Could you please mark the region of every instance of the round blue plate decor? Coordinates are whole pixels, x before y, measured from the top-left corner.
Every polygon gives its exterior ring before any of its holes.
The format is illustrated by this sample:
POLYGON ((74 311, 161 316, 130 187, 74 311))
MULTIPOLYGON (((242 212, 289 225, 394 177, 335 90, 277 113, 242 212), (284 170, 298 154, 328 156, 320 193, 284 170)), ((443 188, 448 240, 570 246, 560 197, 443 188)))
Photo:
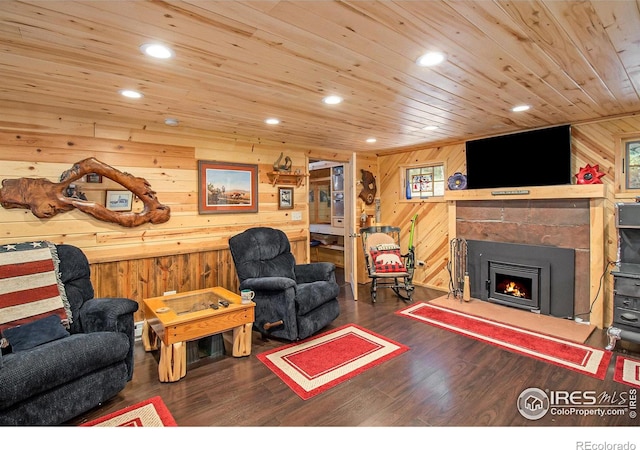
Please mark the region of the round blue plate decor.
POLYGON ((448 188, 451 190, 462 190, 467 188, 467 177, 459 172, 457 172, 448 178, 448 188))

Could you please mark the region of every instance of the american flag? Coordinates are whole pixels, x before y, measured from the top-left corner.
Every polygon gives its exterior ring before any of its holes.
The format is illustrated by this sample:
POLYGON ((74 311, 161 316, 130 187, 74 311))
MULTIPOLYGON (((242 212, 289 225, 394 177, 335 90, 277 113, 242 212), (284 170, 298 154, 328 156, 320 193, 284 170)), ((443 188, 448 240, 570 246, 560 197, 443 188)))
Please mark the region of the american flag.
POLYGON ((64 289, 59 281, 57 270, 57 255, 53 244, 46 241, 36 241, 23 243, 0 245, 0 331, 54 314, 58 315, 63 323, 69 323, 71 319, 64 289))

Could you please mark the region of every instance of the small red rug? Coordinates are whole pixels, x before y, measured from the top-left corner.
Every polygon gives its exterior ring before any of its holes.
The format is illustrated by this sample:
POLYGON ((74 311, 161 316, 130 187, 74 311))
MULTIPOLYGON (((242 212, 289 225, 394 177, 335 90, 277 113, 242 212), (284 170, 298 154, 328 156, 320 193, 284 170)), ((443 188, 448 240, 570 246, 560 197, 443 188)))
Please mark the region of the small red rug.
POLYGON ((523 355, 527 356, 603 380, 612 355, 611 352, 535 332, 450 309, 422 302, 396 312, 396 314, 407 317, 439 327, 523 355))
POLYGON ((382 336, 353 324, 349 324, 302 341, 259 354, 256 357, 278 376, 297 394, 305 400, 321 393, 410 349, 406 346, 388 339, 382 336))
POLYGON ((614 380, 621 383, 636 387, 640 387, 640 361, 622 356, 617 356, 614 374, 614 380))
POLYGON ((141 402, 86 423, 81 425, 85 427, 176 427, 177 425, 168 409, 160 397, 157 396, 141 402))

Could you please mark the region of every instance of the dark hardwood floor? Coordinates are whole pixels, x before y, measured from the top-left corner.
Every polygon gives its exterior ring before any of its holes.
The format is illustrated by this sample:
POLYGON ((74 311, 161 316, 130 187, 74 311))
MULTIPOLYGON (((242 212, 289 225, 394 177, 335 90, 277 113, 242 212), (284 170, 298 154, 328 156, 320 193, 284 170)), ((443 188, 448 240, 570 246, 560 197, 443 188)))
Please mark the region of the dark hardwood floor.
MULTIPOLYGON (((398 310, 407 306, 387 288, 379 292, 377 303, 371 304, 367 285, 358 286, 360 301, 354 302, 343 284, 341 292, 341 314, 329 328, 354 323, 409 346, 411 350, 309 400, 302 400, 255 357, 259 353, 284 344, 276 340, 265 341, 254 332, 251 356, 240 358, 225 356, 200 361, 188 369, 186 377, 175 384, 158 382, 156 352, 147 353, 137 342, 134 378, 118 396, 69 423, 77 425, 156 395, 161 396, 180 427, 240 426, 245 427, 315 427, 338 426, 344 427, 559 426, 575 427, 637 426, 640 419, 623 416, 547 415, 535 421, 524 418, 517 409, 516 400, 523 390, 534 387, 549 391, 592 391, 614 395, 630 392, 631 387, 612 381, 616 354, 624 353, 640 358, 636 348, 627 349, 617 348, 604 381, 526 357, 394 314, 398 310)), ((442 295, 440 291, 417 287, 413 301, 426 301, 442 295)), ((604 332, 597 329, 587 343, 601 349, 607 343, 604 332)))

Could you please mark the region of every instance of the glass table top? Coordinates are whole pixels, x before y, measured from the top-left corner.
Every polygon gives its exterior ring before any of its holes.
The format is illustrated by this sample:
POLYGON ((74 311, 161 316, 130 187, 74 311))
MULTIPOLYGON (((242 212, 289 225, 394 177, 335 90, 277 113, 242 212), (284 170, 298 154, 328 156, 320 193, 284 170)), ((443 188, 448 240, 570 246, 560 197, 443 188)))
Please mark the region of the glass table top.
POLYGON ((219 301, 225 300, 225 298, 213 292, 203 292, 201 293, 195 293, 173 298, 169 297, 162 302, 167 306, 165 307, 172 309, 177 315, 181 315, 209 309, 214 305, 218 306, 219 301))

